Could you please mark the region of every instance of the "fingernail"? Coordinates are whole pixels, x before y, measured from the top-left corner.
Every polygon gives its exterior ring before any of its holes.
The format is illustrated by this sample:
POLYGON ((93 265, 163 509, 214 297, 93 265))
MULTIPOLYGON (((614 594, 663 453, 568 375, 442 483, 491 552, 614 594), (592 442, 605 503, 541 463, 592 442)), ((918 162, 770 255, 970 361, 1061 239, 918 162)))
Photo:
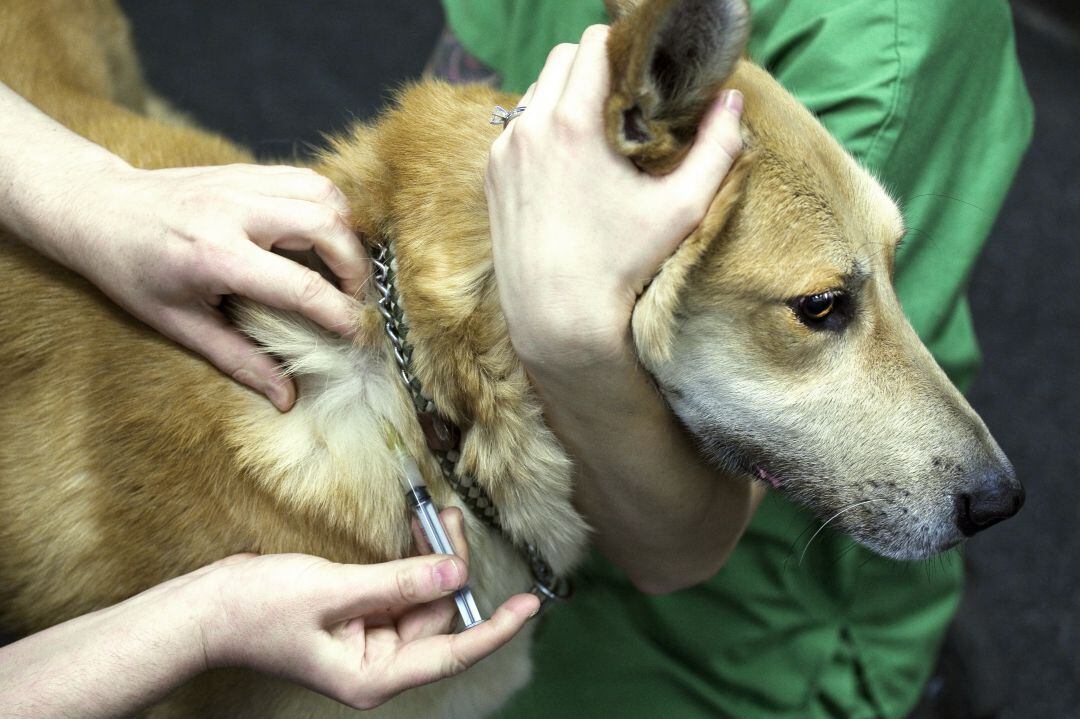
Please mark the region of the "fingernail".
POLYGON ((247 369, 242 368, 235 371, 232 376, 235 381, 262 393, 280 410, 285 411, 288 407, 288 393, 281 387, 272 382, 266 382, 247 369))
POLYGON ((744 99, 743 94, 738 90, 730 89, 724 91, 721 96, 721 101, 723 108, 737 116, 741 115, 744 107, 744 99))
POLYGON ((456 589, 460 586, 461 580, 461 572, 456 561, 448 559, 441 562, 434 567, 434 571, 437 587, 442 591, 448 591, 456 589))
POLYGON ((290 408, 289 399, 289 395, 286 389, 279 385, 272 383, 268 383, 263 386, 263 392, 278 409, 283 412, 290 408))

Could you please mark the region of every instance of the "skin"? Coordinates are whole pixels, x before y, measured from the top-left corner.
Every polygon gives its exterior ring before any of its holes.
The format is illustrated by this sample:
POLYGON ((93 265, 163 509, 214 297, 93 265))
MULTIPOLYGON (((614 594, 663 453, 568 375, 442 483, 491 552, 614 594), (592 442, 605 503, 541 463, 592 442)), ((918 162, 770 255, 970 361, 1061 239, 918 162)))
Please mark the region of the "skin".
POLYGON ((515 595, 482 624, 458 634, 450 634, 458 612, 449 594, 468 582, 467 548, 460 511, 451 508, 441 514, 455 547, 463 548, 464 557, 429 555, 376 565, 344 565, 305 555, 235 555, 152 588, 121 603, 69 621, 0 649, 0 705, 10 717, 127 716, 163 698, 169 691, 209 668, 246 667, 293 681, 360 710, 375 707, 404 690, 459 673, 505 644, 539 608, 532 595, 515 595))
POLYGON ((561 45, 552 51, 538 81, 521 100, 529 109, 512 123, 493 145, 485 182, 500 296, 514 346, 545 403, 548 420, 580 464, 575 501, 595 529, 594 543, 644 591, 663 594, 703 581, 723 566, 764 494, 764 488, 722 475, 706 464, 635 358, 629 324, 636 300, 664 261, 699 223, 741 148, 739 125, 743 97, 735 91, 721 96, 706 119, 693 149, 677 170, 659 178, 644 173, 609 148, 604 136, 602 106, 610 83, 605 51, 608 27, 596 26, 586 30, 579 46, 561 45))
POLYGON ((348 210, 341 192, 328 180, 307 169, 249 165, 153 170, 138 170, 101 147, 73 134, 0 82, 0 121, 6 129, 0 137, 0 221, 35 249, 89 279, 120 306, 165 335, 205 357, 227 375, 266 395, 280 410, 289 410, 296 398, 294 382, 279 375, 276 362, 230 325, 218 308, 223 295, 238 294, 272 306, 297 311, 325 328, 341 332, 351 326, 351 298, 370 271, 365 252, 348 224, 348 210), (269 250, 315 250, 339 277, 340 290, 316 273, 269 250))

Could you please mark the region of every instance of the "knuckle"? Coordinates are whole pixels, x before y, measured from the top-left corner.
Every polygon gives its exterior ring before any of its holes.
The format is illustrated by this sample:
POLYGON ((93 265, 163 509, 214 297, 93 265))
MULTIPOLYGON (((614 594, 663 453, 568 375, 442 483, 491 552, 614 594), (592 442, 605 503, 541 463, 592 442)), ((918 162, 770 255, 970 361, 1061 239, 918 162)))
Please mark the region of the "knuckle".
POLYGON ((416 602, 419 596, 419 583, 415 572, 405 569, 397 572, 396 576, 397 590, 400 597, 405 601, 411 603, 416 602))
POLYGON ((312 171, 312 173, 309 179, 310 185, 310 191, 313 197, 320 201, 324 202, 336 198, 338 191, 336 185, 329 179, 312 171))
POLYGON ((209 241, 195 241, 192 247, 192 251, 189 255, 187 265, 184 269, 196 278, 204 278, 221 273, 231 264, 231 254, 221 243, 209 241))
POLYGON ((742 149, 742 142, 741 137, 736 134, 722 133, 715 141, 715 147, 723 162, 727 164, 732 164, 742 149))
POLYGON ((722 145, 723 151, 727 154, 729 161, 733 163, 737 157, 741 154, 744 148, 743 140, 741 134, 737 132, 733 132, 732 134, 722 139, 722 145))
POLYGON ((447 677, 460 674, 470 667, 470 663, 460 652, 452 643, 444 661, 441 670, 442 676, 447 677))
POLYGON ((300 274, 296 282, 296 296, 297 304, 301 306, 308 306, 316 302, 323 293, 325 285, 325 281, 318 273, 313 270, 305 268, 300 274))
POLYGON ((554 129, 563 137, 578 137, 586 133, 588 125, 584 119, 583 114, 578 109, 569 107, 564 103, 560 103, 555 109, 552 114, 552 121, 554 129))
POLYGON ((559 62, 560 63, 572 59, 576 52, 577 48, 577 44, 567 43, 561 43, 553 47, 549 53, 546 64, 559 62))
POLYGON ((336 233, 342 227, 342 220, 339 214, 334 208, 323 206, 318 208, 313 212, 312 221, 312 227, 313 231, 321 235, 327 235, 336 233))
POLYGON ((581 44, 592 43, 605 43, 609 33, 609 26, 601 24, 595 24, 587 27, 582 35, 581 44))

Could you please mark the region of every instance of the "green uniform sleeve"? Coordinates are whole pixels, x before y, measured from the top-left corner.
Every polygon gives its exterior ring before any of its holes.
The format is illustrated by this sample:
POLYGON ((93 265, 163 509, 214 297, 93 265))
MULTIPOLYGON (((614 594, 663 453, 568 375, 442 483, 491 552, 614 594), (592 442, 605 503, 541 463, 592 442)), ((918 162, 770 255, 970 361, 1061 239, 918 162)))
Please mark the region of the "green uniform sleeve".
MULTIPOLYGON (((638 594, 620 572, 596 555, 580 573, 578 594, 571 604, 551 610, 538 631, 536 679, 501 715, 510 719, 607 716, 633 717, 903 717, 911 710, 933 666, 937 648, 958 602, 962 581, 962 560, 954 553, 923 563, 900 563, 879 558, 836 533, 822 531, 800 562, 805 542, 819 524, 807 513, 771 492, 724 569, 708 583, 663 598, 638 594)), ((877 0, 750 0, 755 15, 749 53, 809 108, 858 160, 878 177, 900 203, 910 231, 898 257, 896 285, 907 315, 954 382, 966 387, 978 365, 978 351, 964 294, 969 274, 1031 136, 1032 112, 1015 55, 1009 10, 1004 0, 877 0)), ((576 40, 586 25, 605 20, 601 0, 444 0, 451 26, 465 46, 501 74, 508 89, 521 91, 535 78, 552 44, 576 40)))

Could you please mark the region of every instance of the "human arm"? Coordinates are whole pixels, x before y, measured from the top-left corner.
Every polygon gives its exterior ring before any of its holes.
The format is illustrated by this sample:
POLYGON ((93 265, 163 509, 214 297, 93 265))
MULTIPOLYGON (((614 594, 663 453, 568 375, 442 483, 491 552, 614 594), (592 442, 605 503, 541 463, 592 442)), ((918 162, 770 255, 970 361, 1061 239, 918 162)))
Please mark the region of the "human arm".
MULTIPOLYGON (((75 716, 90 717, 128 715, 166 696, 171 690, 205 670, 217 667, 246 667, 291 680, 353 707, 370 709, 404 690, 457 674, 505 644, 537 609, 537 600, 529 594, 512 596, 484 623, 458 634, 448 634, 457 612, 449 594, 467 582, 467 563, 462 558, 433 555, 374 565, 344 565, 305 555, 236 555, 157 586, 119 604, 73 619, 0 649, 0 705, 8 716, 41 718, 75 716)), ((465 558, 461 513, 452 509, 443 512, 444 523, 465 558)))
POLYGON ((644 591, 665 592, 702 581, 716 572, 736 544, 762 495, 762 489, 740 478, 727 476, 706 465, 636 360, 629 327, 635 301, 663 261, 698 224, 741 146, 738 124, 741 97, 728 94, 708 116, 694 148, 679 169, 664 178, 645 175, 606 145, 600 109, 608 87, 605 27, 588 29, 579 47, 561 46, 552 53, 536 85, 521 102, 529 107, 493 144, 486 184, 500 297, 515 347, 543 399, 549 421, 579 463, 576 502, 594 528, 596 546, 644 591))
POLYGON ((73 134, 0 82, 0 222, 34 249, 89 279, 117 304, 170 338, 203 355, 227 375, 267 395, 279 409, 287 410, 296 398, 292 381, 279 375, 274 361, 230 325, 218 307, 222 295, 239 294, 269 305, 299 312, 328 329, 347 333, 352 321, 350 295, 358 291, 368 272, 367 256, 348 225, 346 200, 331 182, 307 169, 248 165, 152 170, 136 169, 105 149, 73 134), (341 281, 341 291, 313 271, 273 253, 269 249, 315 250, 341 281))

